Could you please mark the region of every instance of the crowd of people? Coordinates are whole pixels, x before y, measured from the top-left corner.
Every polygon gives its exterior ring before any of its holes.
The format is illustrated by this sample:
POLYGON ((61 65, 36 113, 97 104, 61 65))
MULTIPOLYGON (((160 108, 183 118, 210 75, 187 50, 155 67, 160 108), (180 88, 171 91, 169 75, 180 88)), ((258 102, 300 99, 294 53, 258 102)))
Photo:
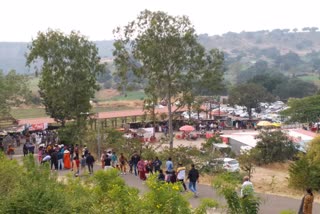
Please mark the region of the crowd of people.
POLYGON ((186 172, 186 167, 184 167, 182 163, 178 163, 178 167, 175 169, 171 158, 169 157, 164 166, 162 166, 162 161, 157 157, 152 160, 144 160, 136 151, 129 160, 122 152, 118 158, 116 152, 110 150, 108 151, 104 151, 101 157, 101 167, 106 170, 114 168, 118 169, 120 174, 124 175, 127 173, 135 174, 133 175, 138 176, 141 180, 145 181, 150 174, 158 173, 157 176, 159 182, 164 182, 173 183, 180 182, 184 191, 188 191, 185 182, 187 180, 189 180, 189 190, 194 193, 194 196, 197 197, 198 195, 197 191, 196 184, 199 180, 199 172, 192 163, 192 165, 187 175, 186 172), (129 167, 128 173, 126 166, 130 166, 129 167))
POLYGON ((38 149, 38 160, 41 165, 47 162, 50 163, 50 170, 69 170, 74 171, 75 176, 80 176, 80 168, 82 173, 86 173, 86 168, 88 168, 88 173, 91 174, 93 173, 94 164, 95 160, 91 153, 85 145, 81 150, 78 144, 74 146, 73 144, 69 145, 57 144, 49 144, 46 146, 40 145, 38 149))

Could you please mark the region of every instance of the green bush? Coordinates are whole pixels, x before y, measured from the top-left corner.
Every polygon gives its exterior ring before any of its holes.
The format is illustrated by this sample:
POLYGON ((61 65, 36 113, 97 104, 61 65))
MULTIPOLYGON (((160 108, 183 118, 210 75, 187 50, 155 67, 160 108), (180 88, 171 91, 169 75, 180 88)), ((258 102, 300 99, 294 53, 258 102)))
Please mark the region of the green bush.
POLYGON ((217 190, 218 194, 223 195, 227 203, 227 208, 229 213, 236 214, 255 214, 259 213, 259 207, 261 202, 259 198, 254 195, 256 194, 251 194, 244 198, 239 197, 238 193, 236 191, 239 187, 241 183, 240 179, 240 175, 239 173, 235 173, 225 172, 227 173, 218 174, 220 175, 216 176, 213 182, 213 187, 217 190))
POLYGON ((282 162, 287 160, 291 160, 296 156, 297 151, 294 145, 291 140, 287 137, 287 135, 280 130, 272 131, 274 130, 261 130, 260 134, 256 137, 259 139, 255 148, 251 151, 257 164, 259 165, 272 163, 277 162, 282 162))
POLYGON ((320 164, 319 166, 320 160, 319 150, 320 146, 320 137, 315 137, 309 144, 306 155, 301 155, 301 156, 298 160, 291 164, 289 170, 289 185, 297 189, 303 190, 309 187, 319 191, 320 187, 320 164))
POLYGON ((289 172, 289 185, 295 188, 303 190, 309 187, 310 188, 314 188, 312 189, 319 190, 320 188, 320 166, 316 164, 311 163, 306 157, 302 157, 302 158, 296 161, 290 165, 289 172))

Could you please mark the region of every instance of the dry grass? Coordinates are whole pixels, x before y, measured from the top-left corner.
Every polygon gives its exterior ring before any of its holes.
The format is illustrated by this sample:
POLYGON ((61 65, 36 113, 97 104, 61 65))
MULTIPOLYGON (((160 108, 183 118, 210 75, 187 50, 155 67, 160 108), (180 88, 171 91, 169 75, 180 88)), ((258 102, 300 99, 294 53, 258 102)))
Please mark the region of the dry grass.
MULTIPOLYGON (((291 163, 276 163, 265 166, 261 167, 255 167, 255 170, 251 179, 254 185, 255 191, 260 193, 264 193, 300 199, 305 192, 293 189, 288 186, 288 180, 289 176, 288 172, 289 164, 291 163)), ((213 176, 205 175, 200 176, 200 183, 207 185, 211 185, 214 178, 213 176)), ((315 201, 320 202, 320 196, 317 195, 315 198, 315 201)))
POLYGON ((136 109, 142 109, 143 105, 143 101, 139 100, 134 100, 130 101, 129 100, 125 101, 111 101, 99 102, 99 104, 95 107, 102 107, 119 108, 124 108, 124 107, 136 109))

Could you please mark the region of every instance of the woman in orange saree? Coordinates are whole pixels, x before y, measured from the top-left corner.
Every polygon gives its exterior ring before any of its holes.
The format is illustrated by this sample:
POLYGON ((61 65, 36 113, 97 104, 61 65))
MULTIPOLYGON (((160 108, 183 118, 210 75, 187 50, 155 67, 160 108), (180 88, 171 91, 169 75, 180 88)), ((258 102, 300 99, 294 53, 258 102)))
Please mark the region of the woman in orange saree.
POLYGON ((64 153, 64 168, 66 169, 70 169, 71 167, 70 152, 67 150, 65 150, 64 153))

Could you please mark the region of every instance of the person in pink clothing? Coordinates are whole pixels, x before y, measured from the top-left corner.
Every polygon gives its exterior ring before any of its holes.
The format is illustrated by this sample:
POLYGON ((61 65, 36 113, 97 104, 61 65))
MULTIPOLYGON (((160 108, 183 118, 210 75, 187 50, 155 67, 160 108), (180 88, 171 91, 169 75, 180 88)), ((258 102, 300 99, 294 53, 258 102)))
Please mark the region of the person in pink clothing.
POLYGON ((39 147, 38 152, 38 160, 40 164, 42 160, 43 151, 43 147, 41 147, 43 146, 39 147))

